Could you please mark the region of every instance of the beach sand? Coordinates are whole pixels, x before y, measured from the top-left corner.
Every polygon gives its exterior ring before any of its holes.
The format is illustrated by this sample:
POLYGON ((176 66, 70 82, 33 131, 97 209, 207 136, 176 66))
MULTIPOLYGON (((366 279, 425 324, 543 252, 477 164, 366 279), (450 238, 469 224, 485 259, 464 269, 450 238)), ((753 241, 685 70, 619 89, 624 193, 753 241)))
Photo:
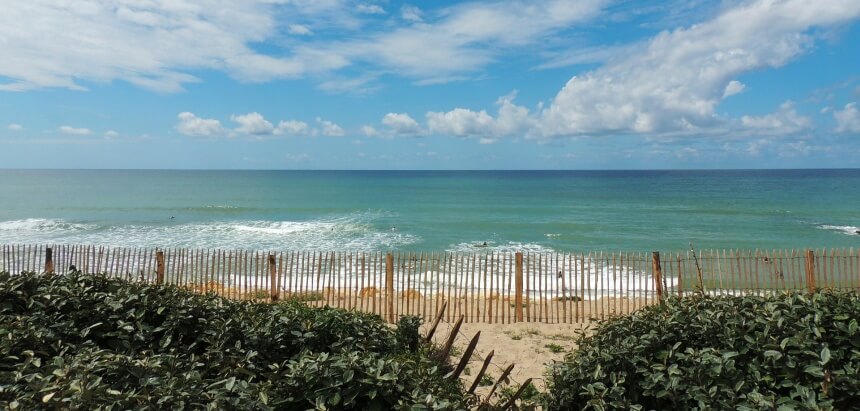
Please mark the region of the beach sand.
MULTIPOLYGON (((471 338, 479 331, 481 332, 478 344, 468 364, 468 368, 461 377, 467 388, 472 384, 481 368, 485 358, 492 350, 494 354, 486 373, 494 382, 499 378, 505 368, 515 363, 508 385, 501 386, 517 386, 530 378, 537 389, 545 388, 545 375, 550 364, 557 361, 562 361, 565 354, 576 347, 575 341, 580 334, 589 332, 590 323, 556 324, 530 323, 499 324, 465 323, 461 327, 454 345, 452 363, 456 364, 462 356, 471 338)), ((441 346, 449 335, 454 324, 441 322, 434 336, 434 341, 441 346)), ((490 389, 490 385, 483 385, 475 391, 483 397, 490 389)), ((421 331, 425 334, 430 325, 426 323, 421 331)))

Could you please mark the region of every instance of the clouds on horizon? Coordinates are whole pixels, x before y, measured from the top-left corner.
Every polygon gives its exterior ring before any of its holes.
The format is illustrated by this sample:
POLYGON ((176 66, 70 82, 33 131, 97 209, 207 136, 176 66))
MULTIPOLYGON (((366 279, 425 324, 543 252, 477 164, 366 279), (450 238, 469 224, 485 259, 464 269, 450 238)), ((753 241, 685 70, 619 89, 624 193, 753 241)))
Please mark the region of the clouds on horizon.
POLYGON ((224 127, 219 119, 202 118, 190 112, 182 112, 177 115, 178 122, 174 128, 181 134, 192 137, 205 137, 209 138, 245 136, 261 137, 272 136, 315 136, 340 137, 346 134, 345 130, 338 124, 320 117, 315 118, 318 127, 311 127, 308 123, 297 120, 282 120, 276 126, 258 112, 252 112, 240 115, 231 115, 230 120, 238 125, 234 128, 224 127))
POLYGON ((94 134, 89 128, 74 127, 66 125, 63 125, 57 128, 58 131, 63 134, 81 136, 94 134))

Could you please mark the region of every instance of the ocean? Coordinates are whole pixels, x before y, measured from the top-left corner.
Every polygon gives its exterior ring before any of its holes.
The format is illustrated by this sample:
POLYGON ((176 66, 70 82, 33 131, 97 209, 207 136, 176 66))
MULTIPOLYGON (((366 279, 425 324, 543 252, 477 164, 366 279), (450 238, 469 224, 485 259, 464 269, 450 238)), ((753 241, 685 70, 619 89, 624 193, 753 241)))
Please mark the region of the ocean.
POLYGON ((682 251, 693 245, 698 249, 773 249, 860 246, 860 169, 820 170, 570 171, 177 171, 123 170, 0 170, 0 243, 81 244, 170 248, 175 247, 266 250, 474 252, 479 251, 682 251))

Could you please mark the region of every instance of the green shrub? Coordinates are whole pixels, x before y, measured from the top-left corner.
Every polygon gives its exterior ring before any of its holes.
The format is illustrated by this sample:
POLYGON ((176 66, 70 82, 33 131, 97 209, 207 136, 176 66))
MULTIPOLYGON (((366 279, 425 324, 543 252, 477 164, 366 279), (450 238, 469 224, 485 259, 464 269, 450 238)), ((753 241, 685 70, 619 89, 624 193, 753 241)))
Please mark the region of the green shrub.
POLYGON ((411 351, 414 351, 418 349, 420 341, 419 329, 422 321, 420 317, 412 316, 403 316, 398 320, 396 338, 401 348, 411 351))
POLYGON ((277 304, 233 301, 212 295, 203 295, 174 287, 158 287, 75 273, 56 276, 0 273, 0 408, 35 409, 151 409, 174 408, 243 409, 373 408, 385 409, 421 406, 433 409, 465 408, 469 402, 458 382, 444 379, 445 366, 429 359, 429 348, 412 343, 412 330, 399 331, 387 326, 378 316, 327 308, 311 308, 296 302, 277 304))
POLYGON ((813 295, 787 294, 770 297, 701 297, 668 300, 664 306, 654 306, 600 324, 593 334, 577 341, 579 348, 551 369, 549 378, 551 409, 737 409, 741 410, 858 409, 860 402, 860 298, 857 294, 822 292, 813 295))

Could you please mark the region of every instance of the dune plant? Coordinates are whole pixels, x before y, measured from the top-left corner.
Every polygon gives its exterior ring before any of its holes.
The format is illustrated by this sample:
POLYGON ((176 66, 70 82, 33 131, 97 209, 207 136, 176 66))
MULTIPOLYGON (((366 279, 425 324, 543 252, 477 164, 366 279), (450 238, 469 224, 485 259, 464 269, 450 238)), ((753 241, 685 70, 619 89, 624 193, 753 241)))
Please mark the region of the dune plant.
POLYGON ((564 361, 553 366, 549 374, 549 400, 551 409, 648 409, 800 410, 857 409, 860 399, 860 298, 856 293, 820 292, 810 295, 797 293, 768 296, 671 298, 663 305, 657 305, 599 324, 594 333, 577 340, 578 349, 568 354, 564 361))
POLYGON ((403 408, 448 409, 467 408, 468 401, 459 382, 443 378, 447 367, 432 360, 427 347, 420 346, 416 327, 406 320, 404 329, 392 329, 377 316, 328 308, 311 308, 295 301, 276 304, 235 301, 169 286, 163 287, 130 283, 95 275, 70 274, 52 276, 25 273, 18 275, 0 274, 0 409, 159 409, 178 408, 229 409, 398 409, 403 408))

